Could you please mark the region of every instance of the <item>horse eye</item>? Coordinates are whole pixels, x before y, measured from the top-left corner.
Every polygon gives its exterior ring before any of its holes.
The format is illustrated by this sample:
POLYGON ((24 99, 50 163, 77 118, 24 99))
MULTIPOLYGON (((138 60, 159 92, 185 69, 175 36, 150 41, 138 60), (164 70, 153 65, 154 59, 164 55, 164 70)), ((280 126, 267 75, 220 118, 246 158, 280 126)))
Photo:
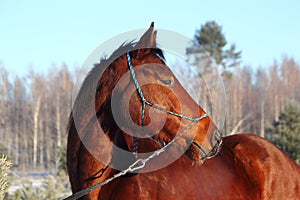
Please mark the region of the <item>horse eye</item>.
POLYGON ((160 80, 164 85, 168 86, 172 86, 173 85, 173 81, 171 80, 160 80))

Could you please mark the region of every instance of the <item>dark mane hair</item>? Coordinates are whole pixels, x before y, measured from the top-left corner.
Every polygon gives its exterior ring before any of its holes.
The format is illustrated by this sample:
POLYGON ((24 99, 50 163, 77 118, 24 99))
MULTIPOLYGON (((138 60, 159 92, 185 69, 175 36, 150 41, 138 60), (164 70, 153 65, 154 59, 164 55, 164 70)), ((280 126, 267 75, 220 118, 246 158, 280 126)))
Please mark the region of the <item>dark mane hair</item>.
MULTIPOLYGON (((106 55, 101 58, 100 57, 100 62, 96 64, 94 64, 94 66, 90 71, 85 79, 85 82, 91 80, 96 80, 93 78, 94 76, 99 77, 98 75, 107 67, 109 66, 120 57, 128 52, 132 52, 133 57, 135 57, 136 53, 139 49, 136 46, 137 42, 133 41, 129 41, 131 42, 125 42, 119 46, 119 48, 114 51, 107 59, 106 56, 106 55)), ((151 53, 153 53, 158 55, 162 58, 165 59, 164 55, 162 50, 158 48, 151 48, 150 54, 151 53)))
MULTIPOLYGON (((117 59, 126 53, 129 52, 133 51, 133 55, 140 49, 136 47, 137 43, 137 42, 133 40, 129 42, 125 42, 120 45, 119 48, 114 51, 107 59, 105 54, 100 60, 100 63, 94 65, 94 67, 90 72, 89 74, 95 72, 93 71, 97 69, 95 68, 101 68, 106 67, 112 63, 117 59)), ((165 59, 163 52, 160 48, 149 48, 151 49, 150 53, 154 53, 158 55, 162 58, 165 59)))

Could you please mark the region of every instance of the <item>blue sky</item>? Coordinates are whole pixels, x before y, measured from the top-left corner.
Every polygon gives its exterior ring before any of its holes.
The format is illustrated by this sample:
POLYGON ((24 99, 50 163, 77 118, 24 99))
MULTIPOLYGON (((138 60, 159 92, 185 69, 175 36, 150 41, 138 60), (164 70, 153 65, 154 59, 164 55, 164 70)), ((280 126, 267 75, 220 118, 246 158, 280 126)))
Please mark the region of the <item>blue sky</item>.
POLYGON ((39 72, 44 72, 54 65, 59 66, 63 63, 67 64, 71 70, 81 65, 92 51, 100 44, 114 36, 127 31, 148 27, 151 21, 155 21, 156 27, 175 31, 192 38, 196 29, 209 20, 214 20, 222 26, 228 43, 235 43, 238 49, 242 51, 243 65, 249 65, 255 68, 259 66, 267 66, 273 63, 274 59, 280 60, 284 54, 295 58, 298 62, 300 58, 300 41, 299 37, 300 27, 300 1, 292 0, 278 1, 274 0, 230 1, 215 0, 207 1, 193 0, 177 1, 161 1, 154 0, 150 1, 140 0, 114 1, 34 1, 0 0, 0 66, 4 66, 11 74, 26 74, 30 67, 39 72))

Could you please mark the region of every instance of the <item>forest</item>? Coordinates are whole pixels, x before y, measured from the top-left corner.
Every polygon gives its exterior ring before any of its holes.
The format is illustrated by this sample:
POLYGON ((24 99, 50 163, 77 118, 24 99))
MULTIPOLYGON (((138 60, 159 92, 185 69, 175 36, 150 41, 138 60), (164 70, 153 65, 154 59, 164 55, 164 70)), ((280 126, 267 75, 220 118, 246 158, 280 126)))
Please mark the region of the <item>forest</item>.
MULTIPOLYGON (((70 111, 72 106, 73 88, 79 68, 75 70, 63 64, 49 69, 47 73, 38 73, 32 69, 24 76, 12 76, 8 71, 6 66, 0 65, 0 153, 8 156, 13 164, 13 170, 17 172, 36 171, 46 171, 56 173, 61 166, 59 160, 66 150, 66 128, 70 111)), ((259 67, 254 69, 253 66, 244 66, 240 64, 242 59, 242 52, 237 52, 234 45, 226 49, 226 41, 224 37, 218 48, 227 55, 211 55, 223 70, 223 76, 226 92, 226 118, 223 136, 239 133, 252 133, 268 139, 280 146, 279 126, 284 116, 289 115, 286 109, 294 105, 291 111, 299 110, 300 94, 300 64, 293 58, 286 55, 280 60, 274 60, 272 65, 259 67), (228 64, 228 60, 235 61, 228 64)), ((201 46, 205 46, 203 38, 205 34, 205 24, 201 30, 197 30, 195 36, 201 46)), ((287 146, 291 143, 299 144, 299 133, 289 132, 287 146)), ((299 152, 296 147, 293 152, 299 165, 299 152)), ((215 31, 222 33, 221 27, 217 26, 215 31)))

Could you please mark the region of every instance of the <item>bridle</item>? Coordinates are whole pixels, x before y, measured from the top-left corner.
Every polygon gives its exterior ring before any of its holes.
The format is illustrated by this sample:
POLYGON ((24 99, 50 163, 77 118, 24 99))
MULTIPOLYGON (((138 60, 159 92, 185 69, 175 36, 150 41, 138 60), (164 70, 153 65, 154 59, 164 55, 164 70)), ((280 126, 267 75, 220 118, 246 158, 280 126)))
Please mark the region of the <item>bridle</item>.
MULTIPOLYGON (((134 69, 131 61, 130 52, 126 52, 128 66, 130 71, 131 77, 132 78, 141 102, 142 104, 141 113, 142 111, 141 120, 142 124, 141 124, 144 131, 145 121, 145 109, 146 105, 147 105, 162 112, 179 117, 179 118, 191 121, 191 123, 184 129, 184 133, 185 132, 195 123, 206 117, 208 117, 208 114, 206 113, 197 118, 193 118, 180 114, 170 111, 164 109, 158 106, 157 106, 146 100, 143 94, 142 90, 138 81, 136 77, 134 69)), ((218 131, 214 137, 216 137, 216 143, 210 152, 206 153, 204 149, 199 145, 196 146, 201 150, 201 151, 204 156, 200 160, 204 160, 212 157, 216 155, 219 151, 222 141, 221 136, 218 131)), ((133 148, 132 152, 136 155, 137 155, 138 145, 138 138, 134 136, 133 148)), ((155 55, 162 61, 165 62, 165 60, 158 54, 155 55)), ((163 144, 163 148, 166 148, 167 144, 163 144)), ((181 133, 180 132, 177 136, 180 135, 181 137, 181 133)), ((176 136, 173 140, 175 140, 176 136)))
MULTIPOLYGON (((206 113, 196 118, 191 118, 187 116, 166 110, 158 106, 157 106, 146 100, 136 77, 131 60, 130 51, 126 53, 127 58, 127 62, 130 72, 132 80, 133 79, 136 89, 141 101, 142 105, 141 111, 142 113, 141 119, 142 121, 142 129, 145 125, 145 111, 146 105, 165 113, 184 119, 191 121, 191 123, 186 127, 178 134, 168 143, 161 148, 153 152, 147 157, 143 159, 138 159, 133 163, 126 169, 103 181, 77 192, 66 198, 63 200, 74 200, 84 196, 90 192, 108 183, 117 178, 126 174, 138 171, 140 169, 144 168, 147 162, 157 156, 161 153, 167 150, 168 147, 172 144, 179 138, 183 136, 193 125, 204 118, 208 117, 208 114, 206 113)), ((196 145, 200 148, 204 156, 200 158, 202 163, 207 159, 214 157, 219 152, 222 145, 222 138, 220 133, 218 131, 218 134, 214 135, 217 141, 210 152, 206 153, 200 145, 196 145)), ((133 150, 133 154, 137 155, 138 145, 138 138, 134 136, 133 150)), ((160 55, 156 54, 163 62, 164 60, 160 55)))

